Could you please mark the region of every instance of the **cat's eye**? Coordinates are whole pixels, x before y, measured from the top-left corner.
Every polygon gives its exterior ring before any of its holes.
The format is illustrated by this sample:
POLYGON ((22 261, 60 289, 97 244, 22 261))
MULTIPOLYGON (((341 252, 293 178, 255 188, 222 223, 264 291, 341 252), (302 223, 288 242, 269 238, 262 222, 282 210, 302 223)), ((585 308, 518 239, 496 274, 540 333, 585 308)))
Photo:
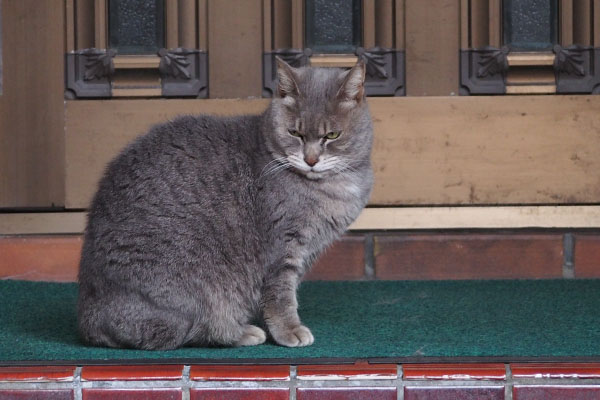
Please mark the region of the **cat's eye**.
POLYGON ((325 139, 331 140, 336 139, 341 135, 341 132, 339 131, 335 131, 337 132, 331 131, 333 132, 328 132, 325 137, 325 139))
POLYGON ((289 134, 296 137, 301 137, 300 133, 297 130, 293 129, 288 129, 289 134))

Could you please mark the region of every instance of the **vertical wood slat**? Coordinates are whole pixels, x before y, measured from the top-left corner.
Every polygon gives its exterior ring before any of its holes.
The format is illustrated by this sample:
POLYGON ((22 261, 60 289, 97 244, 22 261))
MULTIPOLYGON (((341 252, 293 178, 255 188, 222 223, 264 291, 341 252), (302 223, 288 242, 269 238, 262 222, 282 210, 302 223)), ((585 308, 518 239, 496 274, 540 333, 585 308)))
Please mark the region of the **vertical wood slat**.
POLYGON ((436 7, 432 7, 432 2, 420 0, 405 0, 406 70, 407 96, 440 96, 457 95, 459 87, 460 9, 460 3, 455 0, 435 0, 436 7))
POLYGON ((402 51, 405 47, 405 23, 404 19, 405 11, 405 0, 395 0, 395 6, 394 25, 395 23, 394 32, 394 38, 395 42, 393 47, 402 51))
POLYGON ((197 33, 198 37, 197 41, 198 45, 198 49, 207 50, 208 46, 208 8, 207 0, 197 0, 197 13, 198 31, 197 33))
POLYGON ((488 35, 489 39, 489 45, 493 47, 499 48, 502 43, 502 17, 501 0, 489 0, 489 31, 488 35))
POLYGON ((272 17, 272 0, 262 0, 262 12, 263 34, 263 51, 268 52, 272 50, 273 46, 272 17))
POLYGON ((502 9, 501 0, 489 0, 488 11, 488 44, 493 47, 499 48, 503 42, 502 37, 502 9))
MULTIPOLYGON (((2 92, 0 96, 0 207, 64 207, 65 180, 64 93, 65 16, 65 0, 2 0, 2 53, 4 58, 2 92)), ((91 0, 90 5, 93 12, 94 4, 91 0)))
POLYGON ((196 7, 195 0, 179 0, 178 4, 179 24, 178 28, 179 42, 179 47, 191 49, 197 48, 196 35, 196 7))
POLYGON ((272 42, 273 49, 281 49, 294 47, 292 39, 292 29, 291 31, 293 17, 292 16, 292 3, 288 0, 271 0, 272 4, 272 30, 271 30, 273 37, 272 42))
POLYGON ((478 0, 470 1, 470 46, 473 48, 480 48, 489 45, 489 22, 490 2, 478 0))
POLYGON ((362 42, 364 48, 370 48, 375 47, 375 43, 376 35, 375 33, 376 29, 375 27, 376 23, 375 0, 363 0, 362 14, 363 44, 362 42))
POLYGON ((304 48, 304 0, 291 0, 292 4, 292 19, 291 23, 292 29, 292 47, 299 49, 304 48))
POLYGON ((101 49, 105 49, 108 47, 107 40, 107 20, 108 22, 107 13, 107 0, 95 0, 94 5, 94 47, 101 49))
POLYGON ((593 37, 592 12, 592 0, 574 0, 573 5, 573 41, 575 44, 587 46, 592 44, 593 37))
POLYGON ((375 44, 380 47, 389 48, 393 48, 393 17, 394 17, 392 0, 377 0, 375 4, 375 44))
POLYGON ((75 7, 74 0, 65 0, 65 52, 69 53, 75 51, 75 7))
POLYGON ((262 73, 263 29, 260 23, 263 12, 261 1, 235 0, 209 0, 208 7, 208 16, 209 26, 208 39, 209 85, 211 98, 235 98, 260 97, 262 93, 262 73))
POLYGON ((461 49, 465 50, 471 47, 470 44, 470 33, 469 6, 470 0, 461 0, 460 5, 460 43, 461 49))
POLYGON ((166 40, 165 47, 168 49, 172 49, 178 47, 179 38, 178 37, 178 0, 166 0, 165 4, 166 36, 166 40))
POLYGON ((593 29, 593 46, 596 47, 600 47, 600 0, 593 0, 593 22, 594 20, 593 29))
POLYGON ((573 0, 562 0, 559 2, 560 6, 560 42, 562 46, 568 46, 573 44, 573 0))
POLYGON ((95 12, 95 5, 93 1, 87 0, 74 0, 75 28, 75 43, 74 45, 76 50, 90 48, 95 46, 95 20, 94 16, 95 12))

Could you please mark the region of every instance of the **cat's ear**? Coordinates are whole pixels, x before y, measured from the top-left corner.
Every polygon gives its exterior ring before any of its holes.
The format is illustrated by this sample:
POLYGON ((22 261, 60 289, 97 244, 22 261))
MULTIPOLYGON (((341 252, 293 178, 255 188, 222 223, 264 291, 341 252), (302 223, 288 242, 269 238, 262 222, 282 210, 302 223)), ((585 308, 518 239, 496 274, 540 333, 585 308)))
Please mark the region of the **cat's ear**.
POLYGON ((298 97, 300 93, 297 82, 298 78, 296 70, 280 58, 276 56, 277 68, 278 82, 277 89, 277 93, 280 98, 284 98, 288 96, 294 97, 298 97))
POLYGON ((355 65, 351 69, 340 74, 340 76, 342 83, 337 95, 340 105, 346 108, 351 108, 362 102, 364 95, 365 69, 365 65, 363 60, 359 59, 355 65))

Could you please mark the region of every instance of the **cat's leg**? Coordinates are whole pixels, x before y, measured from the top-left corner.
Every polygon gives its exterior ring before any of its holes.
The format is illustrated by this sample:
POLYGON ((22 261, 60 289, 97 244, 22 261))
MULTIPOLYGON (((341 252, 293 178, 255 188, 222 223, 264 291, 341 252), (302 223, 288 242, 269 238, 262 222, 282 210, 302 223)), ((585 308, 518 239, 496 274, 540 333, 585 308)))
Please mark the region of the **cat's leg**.
POLYGON ((297 310, 298 306, 296 296, 296 291, 299 280, 298 268, 288 265, 274 271, 267 277, 265 286, 263 290, 262 304, 264 320, 273 339, 280 345, 291 347, 305 346, 310 345, 314 342, 314 338, 311 332, 306 326, 302 325, 297 310))
POLYGON ((192 323, 182 315, 172 310, 163 310, 134 296, 124 298, 120 297, 103 304, 97 304, 96 309, 85 312, 80 317, 79 329, 84 339, 91 344, 100 346, 132 348, 150 350, 164 350, 177 348, 186 344, 186 338, 192 323), (87 313, 91 317, 86 317, 87 313))
MULTIPOLYGON (((251 321, 255 320, 256 306, 251 306, 251 302, 241 296, 236 295, 229 289, 216 290, 213 286, 212 290, 205 290, 205 295, 202 302, 203 306, 196 315, 196 321, 188 344, 194 346, 250 346, 262 344, 266 339, 266 332, 257 326, 253 325, 251 321)), ((258 292, 256 301, 258 303, 258 292)))

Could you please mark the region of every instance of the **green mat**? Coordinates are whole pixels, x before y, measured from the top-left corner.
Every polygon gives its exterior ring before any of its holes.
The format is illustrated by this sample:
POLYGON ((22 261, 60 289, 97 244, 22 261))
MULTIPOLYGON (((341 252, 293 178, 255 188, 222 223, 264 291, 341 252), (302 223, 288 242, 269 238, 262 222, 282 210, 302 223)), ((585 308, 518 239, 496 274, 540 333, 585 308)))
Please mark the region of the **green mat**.
POLYGON ((304 282, 299 292, 300 314, 305 324, 311 328, 316 339, 314 345, 303 348, 285 348, 269 343, 259 346, 240 348, 189 348, 160 352, 86 347, 80 343, 76 331, 76 284, 12 281, 0 281, 0 362, 25 361, 76 360, 80 362, 99 360, 186 359, 191 361, 233 359, 283 359, 296 360, 310 358, 499 357, 600 357, 600 280, 510 281, 435 281, 304 282))

